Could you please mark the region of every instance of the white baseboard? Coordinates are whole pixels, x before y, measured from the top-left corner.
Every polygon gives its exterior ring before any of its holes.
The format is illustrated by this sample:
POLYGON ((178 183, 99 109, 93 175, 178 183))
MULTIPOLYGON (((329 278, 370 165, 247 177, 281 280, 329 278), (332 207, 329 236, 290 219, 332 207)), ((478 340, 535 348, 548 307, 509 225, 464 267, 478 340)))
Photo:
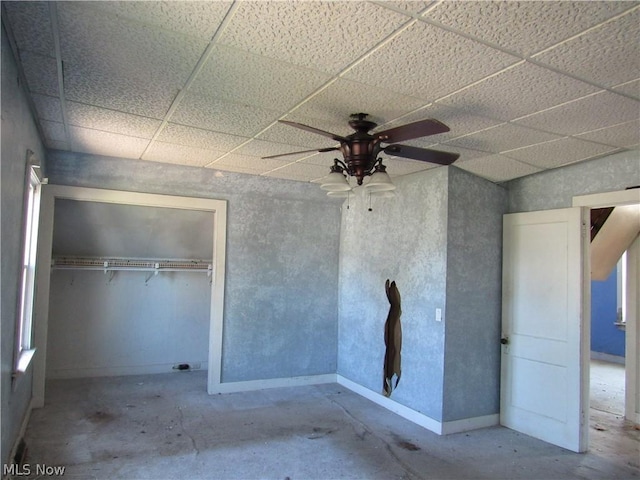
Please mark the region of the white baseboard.
MULTIPOLYGON (((46 374, 46 379, 63 379, 117 376, 138 375, 168 373, 178 371, 173 369, 175 364, 156 364, 152 365, 122 366, 97 367, 91 368, 49 369, 46 374)), ((200 364, 199 368, 192 371, 207 370, 208 366, 207 362, 199 361, 201 362, 189 362, 192 364, 200 364)))
POLYGON ((213 386, 208 392, 209 394, 228 393, 242 392, 273 388, 291 387, 331 383, 336 383, 336 374, 323 374, 321 375, 301 376, 297 377, 269 379, 248 381, 230 382, 223 383, 213 386))
POLYGON ((492 414, 484 416, 475 417, 452 421, 444 422, 442 425, 442 434, 445 435, 479 429, 499 425, 500 419, 500 414, 492 414))
POLYGON ((591 351, 590 356, 591 360, 596 360, 625 365, 625 357, 609 354, 601 352, 591 351))
POLYGON ((340 375, 337 375, 337 382, 341 385, 385 408, 395 413, 412 422, 440 435, 442 434, 442 423, 417 411, 398 403, 391 399, 358 384, 340 375))
POLYGON ((23 418, 21 424, 18 434, 11 449, 10 454, 8 459, 2 459, 3 464, 5 462, 12 463, 17 451, 20 442, 24 437, 30 418, 33 408, 33 400, 31 400, 23 418))
POLYGON ((358 394, 418 425, 440 435, 445 435, 498 425, 499 423, 499 414, 495 414, 484 416, 446 422, 441 422, 433 419, 417 411, 398 403, 391 399, 358 384, 340 375, 336 375, 338 383, 358 394))

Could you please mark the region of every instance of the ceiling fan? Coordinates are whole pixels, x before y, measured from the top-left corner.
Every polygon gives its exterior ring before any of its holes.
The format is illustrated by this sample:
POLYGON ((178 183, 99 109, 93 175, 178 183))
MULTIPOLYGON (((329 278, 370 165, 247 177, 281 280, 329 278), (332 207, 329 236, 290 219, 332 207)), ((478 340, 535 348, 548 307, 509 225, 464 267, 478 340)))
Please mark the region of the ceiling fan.
POLYGON ((389 155, 433 163, 441 165, 450 165, 458 158, 459 154, 398 144, 399 142, 449 131, 449 127, 434 119, 426 119, 375 133, 368 133, 378 125, 367 119, 368 113, 357 113, 350 116, 349 125, 356 131, 348 136, 342 136, 328 132, 306 125, 289 121, 279 120, 279 122, 287 125, 330 138, 340 143, 340 146, 294 152, 263 157, 264 159, 304 153, 317 152, 341 151, 345 161, 335 159, 334 164, 331 168, 331 173, 347 174, 356 177, 358 185, 362 185, 364 177, 379 172, 384 173, 386 169, 378 155, 382 152, 389 155), (383 147, 383 143, 390 144, 383 147))

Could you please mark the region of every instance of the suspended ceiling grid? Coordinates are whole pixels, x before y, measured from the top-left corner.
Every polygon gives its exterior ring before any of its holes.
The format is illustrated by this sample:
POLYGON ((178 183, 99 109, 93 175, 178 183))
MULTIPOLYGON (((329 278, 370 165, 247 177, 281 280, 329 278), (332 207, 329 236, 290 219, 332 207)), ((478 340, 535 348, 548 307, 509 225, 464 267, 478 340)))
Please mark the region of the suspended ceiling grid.
MULTIPOLYGON (((384 129, 431 116, 450 126, 451 132, 403 143, 460 153, 456 165, 496 183, 625 150, 637 150, 640 144, 640 3, 633 1, 524 2, 398 1, 264 1, 164 2, 2 2, 2 16, 25 77, 38 122, 47 148, 197 167, 308 182, 325 176, 336 153, 297 155, 265 160, 262 156, 333 146, 332 140, 277 123, 282 119, 303 123, 341 135, 352 133, 346 122, 351 113, 366 112, 384 129)), ((391 177, 433 168, 432 164, 390 157, 385 160, 391 177)))

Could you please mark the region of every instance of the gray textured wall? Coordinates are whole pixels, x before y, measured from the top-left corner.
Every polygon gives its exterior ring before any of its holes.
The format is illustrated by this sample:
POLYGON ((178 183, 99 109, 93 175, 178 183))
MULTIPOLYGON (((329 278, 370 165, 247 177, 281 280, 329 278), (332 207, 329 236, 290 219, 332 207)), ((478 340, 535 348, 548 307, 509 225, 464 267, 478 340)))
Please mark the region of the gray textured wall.
POLYGON ((23 418, 30 402, 32 385, 31 372, 20 378, 13 391, 11 379, 15 349, 15 330, 17 315, 17 301, 20 284, 23 204, 25 180, 26 150, 31 149, 40 160, 44 162, 44 150, 27 104, 24 93, 19 84, 15 61, 7 40, 3 25, 1 44, 2 70, 1 97, 1 207, 2 211, 1 222, 2 241, 1 246, 1 348, 1 420, 2 426, 0 463, 6 462, 17 436, 23 418))
POLYGON ((509 192, 509 212, 517 212, 543 210, 568 207, 572 205, 572 196, 621 190, 631 186, 640 185, 640 151, 636 150, 619 153, 602 158, 579 163, 565 167, 543 172, 507 182, 505 186, 509 192))
POLYGON ((337 300, 338 252, 340 229, 340 203, 329 199, 314 185, 225 172, 221 178, 212 170, 60 152, 49 152, 48 161, 50 183, 221 199, 228 200, 226 280, 223 343, 222 382, 228 382, 331 373, 336 372, 337 354, 337 300))
POLYGON ((384 325, 389 308, 384 287, 386 278, 395 280, 402 298, 402 378, 398 387, 392 394, 392 399, 439 421, 442 415, 444 351, 444 324, 434 321, 435 308, 445 309, 446 289, 448 168, 439 168, 396 179, 397 195, 396 199, 373 199, 373 212, 367 212, 368 198, 352 197, 348 211, 343 205, 340 257, 339 339, 338 368, 339 374, 374 391, 381 392, 384 352, 384 325))
POLYGON ((501 305, 502 216, 506 209, 507 193, 506 189, 456 168, 451 168, 449 174, 449 194, 447 240, 447 288, 446 292, 447 314, 445 320, 445 348, 443 422, 499 413, 501 305))

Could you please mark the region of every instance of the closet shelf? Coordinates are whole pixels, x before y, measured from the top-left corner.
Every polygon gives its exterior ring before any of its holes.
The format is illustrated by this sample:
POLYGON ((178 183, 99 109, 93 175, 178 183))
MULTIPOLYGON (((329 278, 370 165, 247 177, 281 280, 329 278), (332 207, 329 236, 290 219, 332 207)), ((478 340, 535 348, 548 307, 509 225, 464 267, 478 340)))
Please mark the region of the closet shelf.
POLYGON ((153 259, 102 257, 54 257, 52 260, 52 269, 61 270, 100 270, 105 272, 112 271, 134 271, 157 272, 187 272, 191 271, 204 272, 211 276, 213 268, 212 262, 208 260, 190 259, 153 259))

